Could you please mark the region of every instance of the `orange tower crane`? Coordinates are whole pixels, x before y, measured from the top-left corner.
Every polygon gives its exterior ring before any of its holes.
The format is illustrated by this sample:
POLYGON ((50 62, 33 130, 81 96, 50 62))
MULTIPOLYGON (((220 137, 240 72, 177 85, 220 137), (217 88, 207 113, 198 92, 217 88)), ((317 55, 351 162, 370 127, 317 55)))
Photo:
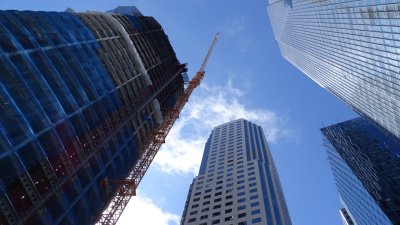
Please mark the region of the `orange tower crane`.
POLYGON ((183 108, 187 102, 194 89, 200 85, 200 83, 204 76, 205 72, 205 68, 218 39, 220 33, 217 33, 199 70, 189 83, 187 87, 184 91, 178 98, 174 107, 165 117, 164 121, 154 133, 150 139, 149 144, 144 149, 143 154, 129 173, 125 180, 105 180, 104 184, 108 190, 110 186, 108 182, 114 182, 117 184, 118 188, 114 196, 106 210, 101 214, 97 221, 96 225, 105 225, 116 224, 119 218, 129 201, 131 197, 136 195, 136 187, 140 182, 161 146, 165 141, 168 134, 175 122, 178 118, 183 108))

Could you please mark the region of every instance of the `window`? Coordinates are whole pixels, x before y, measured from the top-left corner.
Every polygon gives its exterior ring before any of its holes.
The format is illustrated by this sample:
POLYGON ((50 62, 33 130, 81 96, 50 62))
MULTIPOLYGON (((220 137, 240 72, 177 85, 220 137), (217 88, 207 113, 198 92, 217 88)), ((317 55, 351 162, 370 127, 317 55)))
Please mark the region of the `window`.
POLYGON ((206 205, 210 204, 210 201, 207 201, 203 202, 203 205, 206 205))
POLYGON ((218 196, 222 194, 222 192, 219 192, 215 193, 215 196, 218 196))
POLYGON ((247 225, 247 222, 245 221, 241 221, 243 222, 239 222, 238 225, 247 225))
POLYGON ((257 179, 254 177, 252 177, 247 180, 249 181, 253 181, 257 179))
POLYGON ((254 193, 257 192, 258 189, 256 188, 253 189, 252 190, 251 188, 250 193, 254 193))
POLYGON ((238 176, 237 175, 237 179, 245 178, 244 177, 244 175, 242 174, 238 176))
POLYGON ((212 225, 217 224, 221 223, 220 222, 220 220, 218 218, 217 220, 213 220, 212 223, 212 225))
POLYGON ((221 205, 219 204, 217 205, 216 205, 212 208, 215 209, 221 208, 221 205))
POLYGON ((196 196, 197 196, 201 194, 201 192, 197 192, 193 195, 196 196))
POLYGON ((242 218, 246 216, 246 213, 242 213, 238 215, 238 218, 242 218))
POLYGON ((241 193, 240 191, 237 195, 237 196, 241 196, 245 195, 245 192, 243 190, 241 193))
POLYGON ((189 223, 197 221, 196 220, 196 218, 192 218, 188 220, 189 223))
POLYGON ((245 170, 241 170, 237 171, 237 173, 243 173, 244 171, 245 170))
POLYGON ((218 186, 218 188, 217 186, 215 190, 218 190, 222 189, 222 186, 218 186))
POLYGON ((206 212, 210 210, 209 209, 207 206, 207 208, 203 208, 202 211, 202 212, 206 212))
POLYGON ((226 211, 225 209, 225 214, 233 212, 232 211, 232 209, 227 209, 226 211))
POLYGON ((257 185, 256 184, 254 181, 254 183, 250 183, 249 186, 249 187, 253 187, 257 185))
POLYGON ((240 180, 236 182, 238 183, 236 184, 243 184, 244 182, 244 180, 240 180))
POLYGON ((250 196, 250 200, 253 200, 258 198, 258 195, 252 195, 254 196, 250 196))
POLYGON ((248 170, 254 170, 254 167, 249 167, 248 170))
POLYGON ((193 199, 193 202, 196 202, 200 200, 200 198, 197 198, 193 199))
POLYGON ((213 201, 215 202, 220 202, 221 200, 221 198, 218 198, 213 201))
POLYGON ((245 186, 239 186, 237 189, 237 190, 241 190, 245 188, 245 186))
POLYGON ((200 218, 200 220, 203 220, 208 218, 208 215, 202 215, 200 218))
POLYGON ((214 212, 212 215, 213 217, 221 215, 220 214, 220 212, 214 212))
POLYGON ((253 172, 248 173, 248 176, 255 175, 255 174, 254 170, 253 172))
POLYGON ((241 203, 245 202, 245 198, 240 198, 242 199, 238 199, 238 203, 241 203))
POLYGON ((225 206, 229 206, 233 204, 232 200, 231 202, 229 202, 225 203, 225 206))
POLYGON ((242 210, 246 209, 246 205, 240 205, 242 206, 238 206, 238 210, 242 210))
POLYGON ((229 217, 225 217, 224 221, 229 221, 233 219, 233 216, 227 216, 229 217))
POLYGON ((255 210, 251 211, 251 215, 255 215, 260 214, 260 209, 255 210))
POLYGON ((252 219, 252 223, 255 224, 256 223, 260 223, 261 222, 261 218, 254 218, 256 219, 252 219))
POLYGON ((232 195, 228 195, 227 197, 226 195, 226 199, 232 199, 233 196, 232 195))
POLYGON ((204 196, 204 199, 207 199, 211 197, 211 195, 208 195, 204 196))
POLYGON ((190 215, 193 215, 197 214, 197 210, 195 211, 190 212, 190 215))
POLYGON ((211 189, 207 189, 206 191, 205 189, 205 193, 207 193, 211 192, 211 189))
POLYGON ((251 207, 254 207, 259 206, 259 202, 253 202, 252 204, 251 202, 251 207))
POLYGON ((194 204, 194 206, 193 204, 191 208, 196 208, 200 205, 198 204, 194 204))

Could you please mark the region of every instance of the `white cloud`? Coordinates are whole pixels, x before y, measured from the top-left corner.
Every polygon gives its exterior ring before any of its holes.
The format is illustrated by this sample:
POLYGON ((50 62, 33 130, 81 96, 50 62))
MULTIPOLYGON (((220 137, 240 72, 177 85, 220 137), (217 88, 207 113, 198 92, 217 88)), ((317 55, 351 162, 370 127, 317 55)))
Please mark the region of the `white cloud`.
POLYGON ((191 97, 189 102, 184 109, 168 136, 166 142, 158 153, 154 161, 155 166, 162 171, 168 173, 185 175, 190 174, 196 175, 198 171, 205 143, 212 129, 216 126, 236 119, 243 118, 258 124, 262 126, 267 136, 268 141, 275 142, 279 137, 287 135, 287 131, 281 128, 282 120, 275 112, 268 110, 256 108, 257 109, 250 108, 240 100, 246 94, 243 90, 233 87, 230 79, 224 87, 208 86, 207 84, 203 84, 195 91, 195 95, 191 97))
POLYGON ((234 35, 245 30, 246 26, 246 24, 245 17, 243 16, 239 17, 237 17, 229 19, 226 22, 226 28, 227 32, 225 32, 229 35, 234 35))
POLYGON ((178 225, 180 220, 180 216, 165 212, 159 207, 152 202, 152 200, 144 196, 143 197, 139 191, 136 197, 132 197, 120 218, 117 224, 120 225, 143 224, 144 225, 178 225))

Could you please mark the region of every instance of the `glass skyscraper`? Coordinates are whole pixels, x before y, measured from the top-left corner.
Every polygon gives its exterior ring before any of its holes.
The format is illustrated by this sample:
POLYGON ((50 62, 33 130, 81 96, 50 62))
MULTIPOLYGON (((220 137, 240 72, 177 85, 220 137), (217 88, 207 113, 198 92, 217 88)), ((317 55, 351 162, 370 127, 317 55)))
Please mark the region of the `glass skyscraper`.
POLYGON ((125 10, 128 14, 93 12, 75 13, 71 10, 63 12, 0 11, 0 181, 0 225, 19 224, 46 225, 55 224, 92 224, 106 207, 114 194, 115 184, 108 188, 104 188, 104 180, 123 180, 135 163, 141 156, 150 136, 174 106, 176 97, 183 92, 184 84, 182 74, 187 70, 177 59, 167 37, 159 23, 152 17, 143 16, 136 10, 125 10))
POLYGON ((212 225, 216 224, 239 225, 261 224, 266 225, 292 225, 277 172, 268 145, 261 127, 244 119, 240 119, 215 127, 213 130, 205 146, 203 157, 198 176, 193 181, 190 187, 181 222, 182 225, 212 225))
POLYGON ((326 89, 345 102, 355 111, 380 125, 400 139, 400 12, 400 0, 371 1, 351 0, 269 0, 268 13, 275 37, 279 45, 283 57, 303 72, 322 87, 326 89))
POLYGON ((324 128, 322 128, 322 132, 325 137, 326 148, 338 191, 344 206, 355 224, 364 225, 383 225, 400 224, 400 144, 397 138, 380 128, 376 127, 363 118, 358 118, 324 128))
POLYGON ((354 225, 354 221, 353 223, 352 219, 345 208, 341 208, 340 210, 340 214, 342 218, 343 225, 354 225))

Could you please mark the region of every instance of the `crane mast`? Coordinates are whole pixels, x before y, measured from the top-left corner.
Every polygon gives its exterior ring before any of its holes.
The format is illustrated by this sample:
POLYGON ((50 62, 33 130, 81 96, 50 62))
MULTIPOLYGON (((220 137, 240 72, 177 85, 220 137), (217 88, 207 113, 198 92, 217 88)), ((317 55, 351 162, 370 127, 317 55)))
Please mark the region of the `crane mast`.
POLYGON ((129 201, 131 197, 136 195, 136 188, 146 172, 161 146, 165 141, 168 134, 177 119, 178 119, 181 112, 188 100, 194 89, 199 86, 201 81, 204 77, 206 66, 219 37, 219 31, 215 36, 215 37, 199 70, 190 81, 183 93, 179 95, 175 105, 171 111, 166 115, 163 122, 150 137, 148 144, 144 149, 143 155, 139 159, 124 180, 105 180, 104 183, 106 190, 110 187, 109 183, 111 182, 116 183, 118 187, 106 210, 101 214, 96 223, 96 225, 112 225, 116 224, 119 218, 129 201))

